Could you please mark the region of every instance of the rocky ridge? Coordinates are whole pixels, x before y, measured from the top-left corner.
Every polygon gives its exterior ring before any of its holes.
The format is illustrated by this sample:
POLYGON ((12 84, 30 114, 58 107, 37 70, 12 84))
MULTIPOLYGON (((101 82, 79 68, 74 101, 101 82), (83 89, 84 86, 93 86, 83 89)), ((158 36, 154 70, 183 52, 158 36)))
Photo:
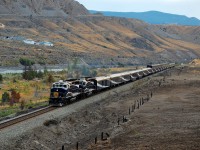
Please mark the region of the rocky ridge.
POLYGON ((72 0, 0 0, 0 15, 10 15, 15 14, 13 15, 30 16, 30 15, 37 16, 58 16, 77 15, 84 15, 89 14, 86 8, 82 5, 76 1, 72 0))

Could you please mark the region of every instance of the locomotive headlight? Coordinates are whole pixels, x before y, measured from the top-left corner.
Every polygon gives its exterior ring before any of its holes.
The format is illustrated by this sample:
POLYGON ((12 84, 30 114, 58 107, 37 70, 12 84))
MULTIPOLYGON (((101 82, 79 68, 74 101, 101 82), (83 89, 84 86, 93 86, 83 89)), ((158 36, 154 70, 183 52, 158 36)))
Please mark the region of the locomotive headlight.
POLYGON ((58 98, 59 96, 59 92, 54 92, 53 94, 54 98, 58 98))

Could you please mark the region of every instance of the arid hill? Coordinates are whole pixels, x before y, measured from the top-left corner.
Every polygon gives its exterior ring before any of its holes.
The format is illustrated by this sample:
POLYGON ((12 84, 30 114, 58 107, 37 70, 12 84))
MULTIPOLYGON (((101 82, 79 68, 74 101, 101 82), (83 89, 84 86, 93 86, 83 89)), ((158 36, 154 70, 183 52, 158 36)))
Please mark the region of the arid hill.
MULTIPOLYGON (((29 8, 38 8, 35 14, 33 10, 33 16, 11 15, 5 15, 5 11, 10 9, 12 7, 5 8, 6 10, 2 11, 4 15, 0 15, 0 23, 5 24, 4 28, 0 28, 0 43, 1 47, 0 52, 1 66, 18 65, 18 61, 20 57, 28 57, 35 60, 37 62, 45 62, 51 64, 67 63, 70 58, 79 57, 90 64, 99 65, 99 64, 104 65, 134 64, 145 65, 149 63, 178 62, 188 62, 192 59, 200 57, 200 27, 179 26, 153 25, 147 24, 139 20, 113 17, 107 17, 99 15, 87 15, 87 10, 81 5, 71 0, 60 0, 56 2, 56 5, 52 5, 53 0, 42 0, 38 1, 38 7, 30 7, 30 0, 18 0, 17 4, 21 3, 25 5, 29 8), (31 39, 35 41, 49 41, 53 43, 53 47, 33 45, 24 44, 21 40, 12 40, 12 37, 31 39), (50 17, 43 12, 44 4, 60 11, 68 12, 73 15, 55 16, 50 17), (81 10, 79 11, 69 11, 69 7, 72 4, 78 4, 73 10, 81 10), (70 2, 64 6, 60 3, 65 1, 70 2)), ((1 0, 1 5, 10 2, 1 0)), ((13 5, 17 7, 11 0, 9 6, 13 5)), ((31 4, 36 1, 36 0, 33 0, 31 4)))
POLYGON ((87 9, 76 1, 72 0, 0 0, 0 14, 7 15, 13 14, 17 15, 28 16, 32 15, 37 16, 58 16, 77 15, 84 15, 88 14, 88 13, 87 9))
POLYGON ((192 65, 199 66, 200 64, 200 59, 195 59, 191 62, 189 63, 192 65))

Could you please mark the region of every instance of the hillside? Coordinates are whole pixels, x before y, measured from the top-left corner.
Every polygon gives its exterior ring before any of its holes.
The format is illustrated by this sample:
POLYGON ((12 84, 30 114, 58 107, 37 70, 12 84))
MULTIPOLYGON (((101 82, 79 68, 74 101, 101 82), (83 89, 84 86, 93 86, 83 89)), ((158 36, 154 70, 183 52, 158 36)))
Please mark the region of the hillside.
POLYGON ((118 12, 100 11, 90 10, 91 13, 101 13, 106 16, 112 16, 119 17, 132 18, 142 20, 148 23, 153 24, 168 24, 183 25, 196 26, 200 26, 200 20, 194 17, 190 18, 186 16, 183 15, 179 15, 166 13, 156 11, 140 12, 118 12))
POLYGON ((13 15, 31 16, 29 15, 38 16, 58 16, 77 15, 84 15, 88 14, 88 13, 87 9, 76 1, 72 0, 28 0, 0 0, 0 15, 10 15, 15 14, 13 15))
MULTIPOLYGON (((12 14, 8 15, 2 14, 0 16, 0 22, 3 26, 0 30, 0 60, 0 66, 14 66, 19 65, 19 58, 26 57, 35 60, 36 63, 61 64, 67 64, 72 58, 77 57, 82 58, 86 63, 94 65, 145 65, 149 63, 178 62, 188 62, 192 59, 200 57, 200 27, 182 26, 150 25, 138 20, 132 19, 112 17, 107 17, 99 15, 86 15, 87 13, 82 5, 78 4, 78 7, 73 8, 76 10, 83 7, 80 12, 73 13, 67 9, 65 12, 69 11, 73 15, 59 16, 44 16, 34 14, 32 17, 12 14), (30 39, 38 43, 45 41, 53 43, 53 46, 33 45, 24 43, 23 39, 30 39), (84 11, 86 13, 80 13, 84 11)), ((63 7, 59 9, 58 5, 52 6, 52 7, 61 11, 63 7)), ((37 0, 38 4, 44 4, 45 0, 41 1, 37 0)), ((14 5, 14 1, 10 1, 10 4, 5 6, 10 6, 14 5)), ((28 0, 22 4, 27 4, 32 0, 28 0)), ((16 2, 23 2, 23 0, 19 0, 16 2)), ((78 2, 70 1, 74 4, 78 2)), ((20 10, 15 14, 20 14, 20 10)), ((59 2, 64 1, 68 1, 66 0, 60 0, 59 2)), ((1 4, 5 1, 1 0, 1 4)), ((70 5, 66 5, 67 8, 70 5)), ((52 2, 51 0, 47 2, 52 2)))

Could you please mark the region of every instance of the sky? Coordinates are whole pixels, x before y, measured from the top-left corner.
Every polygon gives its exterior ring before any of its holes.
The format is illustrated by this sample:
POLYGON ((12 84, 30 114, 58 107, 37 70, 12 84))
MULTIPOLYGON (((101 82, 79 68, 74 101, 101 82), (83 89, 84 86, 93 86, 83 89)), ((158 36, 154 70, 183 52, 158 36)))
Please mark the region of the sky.
POLYGON ((199 19, 200 19, 200 0, 76 0, 79 2, 84 5, 87 9, 92 10, 105 11, 109 11, 128 12, 142 12, 149 11, 153 10, 158 11, 175 14, 184 15, 188 16, 189 17, 195 17, 199 19))

